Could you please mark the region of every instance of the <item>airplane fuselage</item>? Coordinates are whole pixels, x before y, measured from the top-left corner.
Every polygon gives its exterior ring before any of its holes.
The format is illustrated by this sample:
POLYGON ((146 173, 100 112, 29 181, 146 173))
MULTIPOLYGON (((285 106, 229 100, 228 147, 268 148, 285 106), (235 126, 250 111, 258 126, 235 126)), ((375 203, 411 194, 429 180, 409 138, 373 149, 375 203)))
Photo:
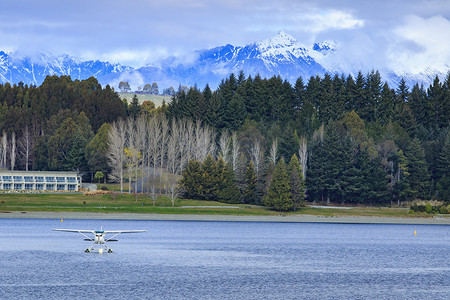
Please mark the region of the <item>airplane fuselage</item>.
POLYGON ((104 234, 104 233, 99 231, 95 231, 94 243, 97 244, 103 244, 105 243, 104 234))

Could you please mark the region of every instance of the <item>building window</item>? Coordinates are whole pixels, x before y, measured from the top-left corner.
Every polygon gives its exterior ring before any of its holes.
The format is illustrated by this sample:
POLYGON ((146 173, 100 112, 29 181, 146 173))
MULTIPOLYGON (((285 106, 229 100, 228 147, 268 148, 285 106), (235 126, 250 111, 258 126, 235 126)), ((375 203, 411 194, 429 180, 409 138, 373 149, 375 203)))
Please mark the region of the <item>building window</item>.
POLYGON ((22 190, 22 188, 23 184, 15 183, 14 184, 14 190, 22 190))
POLYGON ((44 177, 40 176, 36 176, 36 178, 35 176, 36 182, 44 182, 44 177))
POLYGON ((4 184, 3 185, 3 189, 6 190, 11 190, 12 185, 10 183, 6 183, 4 184))
POLYGON ((45 181, 48 182, 55 182, 55 177, 45 177, 45 181))
POLYGON ((68 186, 68 190, 71 191, 75 191, 76 189, 76 185, 70 184, 68 186))
POLYGON ((25 184, 25 190, 33 190, 33 184, 25 184))
POLYGON ((76 177, 68 177, 67 179, 69 183, 76 183, 76 177))
POLYGON ((24 176, 24 181, 27 182, 33 182, 33 176, 24 176))
POLYGON ((63 184, 58 184, 57 186, 57 190, 65 190, 65 185, 63 184))
POLYGON ((13 176, 14 182, 19 182, 23 181, 23 177, 21 176, 13 176))
POLYGON ((3 181, 6 182, 12 182, 12 176, 3 176, 3 181))
POLYGON ((53 191, 55 190, 55 185, 53 184, 47 184, 46 186, 46 190, 53 191))
POLYGON ((44 184, 36 184, 36 188, 34 189, 39 190, 44 190, 44 184))
POLYGON ((65 177, 56 177, 56 181, 59 183, 64 183, 65 181, 65 177))

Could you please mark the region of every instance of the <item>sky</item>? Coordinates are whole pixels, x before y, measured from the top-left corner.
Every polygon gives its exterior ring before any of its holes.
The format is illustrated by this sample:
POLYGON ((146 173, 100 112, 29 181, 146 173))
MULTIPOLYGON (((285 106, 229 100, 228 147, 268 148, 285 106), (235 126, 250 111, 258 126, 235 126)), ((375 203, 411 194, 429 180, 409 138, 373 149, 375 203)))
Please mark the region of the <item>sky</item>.
POLYGON ((270 38, 282 30, 306 45, 311 45, 316 41, 330 40, 338 42, 341 47, 335 59, 342 64, 354 64, 368 68, 382 68, 386 66, 399 71, 412 71, 433 68, 448 69, 450 65, 450 0, 360 0, 356 1, 322 0, 315 1, 293 0, 157 0, 82 0, 72 1, 50 0, 1 0, 0 17, 0 50, 16 52, 31 56, 40 52, 59 54, 65 53, 81 59, 99 59, 136 67, 148 64, 154 65, 163 58, 174 56, 188 60, 195 50, 211 48, 228 44, 242 46, 270 38))

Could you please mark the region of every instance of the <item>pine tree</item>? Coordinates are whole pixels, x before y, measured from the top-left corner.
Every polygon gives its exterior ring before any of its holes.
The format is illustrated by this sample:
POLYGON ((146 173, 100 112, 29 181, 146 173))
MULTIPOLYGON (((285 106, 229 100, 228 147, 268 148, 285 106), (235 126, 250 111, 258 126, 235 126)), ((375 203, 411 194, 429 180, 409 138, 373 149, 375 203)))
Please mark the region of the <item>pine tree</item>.
POLYGON ((216 163, 214 159, 210 154, 205 159, 201 165, 201 173, 202 179, 201 184, 199 188, 202 199, 207 200, 218 200, 215 198, 217 193, 219 182, 219 178, 216 163))
POLYGON ((264 200, 266 206, 272 207, 273 209, 278 210, 287 211, 293 209, 294 205, 291 195, 291 189, 289 183, 289 176, 288 176, 285 163, 283 159, 280 159, 274 170, 273 177, 271 182, 269 186, 268 193, 264 200))
POLYGON ((250 161, 246 169, 245 176, 245 188, 243 193, 243 197, 244 203, 255 204, 258 202, 256 198, 257 179, 256 174, 253 163, 254 162, 250 161))
POLYGON ((288 171, 290 180, 291 194, 293 202, 294 208, 295 209, 301 206, 304 200, 305 196, 305 186, 302 174, 301 166, 295 153, 291 158, 288 167, 288 171))
POLYGON ((408 173, 409 173, 408 180, 412 193, 412 197, 417 197, 423 199, 429 197, 429 176, 427 164, 425 158, 425 154, 419 140, 416 138, 411 141, 411 142, 406 152, 407 163, 408 173))
POLYGON ((217 163, 218 181, 217 200, 221 202, 230 203, 240 203, 240 195, 235 182, 233 172, 231 166, 226 164, 222 157, 220 157, 217 163))
POLYGON ((182 173, 182 178, 180 182, 183 188, 185 197, 191 199, 202 199, 201 194, 200 188, 202 183, 202 173, 201 166, 200 162, 194 160, 190 160, 185 168, 182 173))

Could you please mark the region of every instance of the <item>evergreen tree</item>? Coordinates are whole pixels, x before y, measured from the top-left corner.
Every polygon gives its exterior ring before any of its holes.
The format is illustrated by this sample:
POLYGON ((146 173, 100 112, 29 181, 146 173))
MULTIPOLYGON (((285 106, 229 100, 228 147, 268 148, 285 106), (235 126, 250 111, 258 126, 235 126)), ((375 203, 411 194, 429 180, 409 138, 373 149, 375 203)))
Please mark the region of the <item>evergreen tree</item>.
POLYGON ((303 178, 300 164, 296 155, 294 154, 291 158, 288 166, 288 170, 290 181, 291 194, 293 202, 293 207, 295 209, 301 206, 304 200, 305 196, 305 187, 303 178))
POLYGON ((289 176, 288 176, 285 163, 283 159, 280 159, 274 170, 273 177, 269 187, 267 196, 264 199, 265 205, 274 208, 272 209, 286 211, 293 209, 294 205, 291 194, 291 189, 289 183, 289 176))
POLYGON ((132 100, 130 104, 129 111, 129 115, 133 117, 133 118, 137 118, 137 117, 140 113, 141 109, 137 95, 135 94, 132 99, 132 100))
POLYGON ((426 199, 429 195, 430 190, 429 187, 429 177, 428 168, 425 159, 425 154, 419 140, 416 138, 411 141, 411 142, 406 152, 407 163, 408 173, 409 173, 408 180, 412 193, 412 197, 417 197, 422 199, 426 199))
POLYGON ((200 188, 202 184, 202 173, 201 166, 200 162, 194 160, 190 160, 185 168, 182 173, 182 178, 180 182, 184 192, 184 196, 189 199, 202 199, 200 188))
POLYGON ((256 197, 257 179, 253 163, 252 161, 249 161, 245 174, 245 188, 243 194, 243 199, 244 203, 255 204, 259 201, 256 197))
POLYGON ((234 176, 231 166, 226 164, 222 157, 220 157, 217 163, 218 179, 218 183, 217 200, 221 202, 230 203, 240 203, 240 196, 239 192, 235 183, 234 176))
POLYGON ((207 200, 217 200, 216 196, 219 184, 219 175, 217 171, 217 167, 214 158, 209 154, 205 159, 201 165, 201 176, 202 180, 199 188, 202 199, 207 200))

